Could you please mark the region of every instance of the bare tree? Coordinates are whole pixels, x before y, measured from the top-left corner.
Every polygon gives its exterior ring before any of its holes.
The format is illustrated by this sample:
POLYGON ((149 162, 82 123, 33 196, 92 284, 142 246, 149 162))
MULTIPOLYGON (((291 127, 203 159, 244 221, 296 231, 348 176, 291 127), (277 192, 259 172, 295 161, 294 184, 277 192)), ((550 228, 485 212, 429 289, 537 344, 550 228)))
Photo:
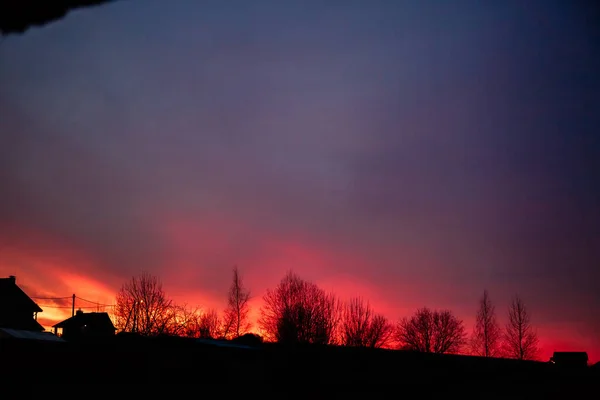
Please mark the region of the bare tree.
POLYGON ((248 320, 250 292, 244 285, 243 281, 236 266, 233 270, 233 278, 228 296, 228 304, 224 314, 224 330, 223 335, 227 338, 231 337, 236 338, 248 332, 251 326, 250 322, 248 320))
POLYGON ((392 337, 393 327, 384 316, 375 314, 369 303, 360 298, 354 298, 344 305, 340 330, 340 338, 342 345, 358 347, 367 347, 376 348, 383 347, 389 343, 392 337))
POLYGON ((480 300, 475 324, 470 343, 472 354, 485 357, 495 357, 500 355, 501 330, 496 319, 495 307, 491 301, 487 290, 484 290, 483 296, 480 300))
POLYGON ((185 305, 172 305, 170 312, 171 316, 165 333, 175 336, 198 337, 200 318, 201 317, 199 309, 190 307, 184 304, 185 305))
POLYGON ((393 339, 394 327, 385 316, 377 314, 372 317, 370 328, 369 339, 367 342, 367 347, 376 348, 388 347, 392 343, 393 339))
POLYGON ((290 271, 286 275, 274 290, 269 289, 263 298, 264 304, 260 312, 259 324, 267 340, 273 340, 286 343, 304 343, 331 344, 335 342, 336 329, 340 319, 341 304, 333 294, 326 292, 313 283, 305 281, 290 271))
POLYGON ((203 338, 210 338, 215 339, 221 337, 221 325, 220 320, 218 314, 215 309, 211 309, 201 314, 198 324, 198 337, 203 338))
POLYGON ((167 299, 161 283, 157 277, 145 272, 137 276, 133 277, 123 285, 116 297, 115 316, 117 329, 122 331, 139 333, 143 335, 155 335, 167 333, 175 315, 173 311, 173 305, 171 300, 167 299))
POLYGON ((508 322, 505 329, 503 344, 504 355, 510 358, 515 358, 521 360, 535 360, 538 356, 538 338, 536 333, 531 324, 530 316, 524 303, 519 296, 515 296, 511 302, 508 312, 508 322))
POLYGON ((399 322, 396 332, 396 338, 401 348, 416 351, 434 353, 459 353, 466 340, 465 329, 462 321, 457 318, 449 311, 433 311, 426 307, 420 309, 410 318, 404 318, 399 322))

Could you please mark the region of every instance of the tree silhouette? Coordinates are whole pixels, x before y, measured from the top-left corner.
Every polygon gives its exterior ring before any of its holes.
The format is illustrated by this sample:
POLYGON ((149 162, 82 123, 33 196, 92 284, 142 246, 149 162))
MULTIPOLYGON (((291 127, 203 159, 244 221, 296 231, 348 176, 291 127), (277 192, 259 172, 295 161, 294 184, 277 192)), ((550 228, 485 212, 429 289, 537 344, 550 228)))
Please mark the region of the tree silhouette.
POLYGON ((503 349, 504 355, 510 358, 515 358, 521 360, 535 360, 538 356, 538 339, 537 334, 532 326, 529 314, 525 304, 519 296, 515 296, 511 302, 508 311, 508 322, 504 331, 503 349))
POLYGON ((341 304, 334 295, 326 292, 313 283, 305 281, 290 271, 285 276, 274 290, 269 289, 263 298, 264 304, 260 312, 259 324, 267 340, 273 340, 283 343, 301 343, 330 344, 335 341, 335 333, 340 317, 341 304))
POLYGON ((484 290, 483 296, 480 300, 475 323, 470 343, 472 354, 485 357, 495 357, 500 355, 500 345, 502 333, 496 319, 495 307, 492 303, 487 290, 484 290))
POLYGON ((403 318, 399 323, 396 330, 396 338, 401 348, 422 352, 435 353, 459 353, 466 340, 465 329, 462 321, 457 318, 448 310, 440 311, 433 311, 426 307, 420 309, 410 318, 403 318))
POLYGON ((342 345, 357 347, 365 347, 376 348, 383 347, 391 341, 393 331, 393 327, 384 316, 375 314, 369 303, 359 297, 352 299, 344 305, 340 330, 340 337, 342 345))
POLYGON ((172 305, 170 313, 171 313, 171 317, 167 319, 170 321, 164 333, 176 336, 193 337, 198 337, 200 320, 200 313, 198 308, 191 308, 184 304, 185 305, 172 305))
POLYGON ((146 272, 142 272, 139 276, 135 276, 123 285, 116 297, 115 316, 117 329, 121 331, 139 333, 143 335, 155 335, 167 333, 174 319, 176 314, 171 300, 167 299, 160 280, 155 276, 151 275, 146 272))
POLYGON ((198 321, 198 337, 202 338, 211 339, 215 339, 221 336, 221 326, 219 317, 217 311, 213 309, 211 309, 201 314, 198 321))
POLYGON ((223 335, 228 338, 231 337, 236 338, 246 333, 250 329, 251 325, 248 320, 250 292, 244 285, 243 281, 236 266, 233 270, 233 277, 230 289, 228 295, 228 304, 224 314, 224 330, 223 335))

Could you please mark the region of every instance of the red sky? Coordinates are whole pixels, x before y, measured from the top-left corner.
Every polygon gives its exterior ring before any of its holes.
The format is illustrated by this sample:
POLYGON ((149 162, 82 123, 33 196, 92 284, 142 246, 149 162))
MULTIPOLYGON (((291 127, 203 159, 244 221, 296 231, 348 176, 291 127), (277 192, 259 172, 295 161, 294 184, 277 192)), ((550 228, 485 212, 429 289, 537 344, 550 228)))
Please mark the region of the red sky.
MULTIPOLYGON (((258 254, 253 258, 240 263, 245 281, 252 291, 250 318, 255 322, 265 290, 275 286, 289 267, 306 279, 312 279, 325 289, 332 290, 344 300, 359 295, 369 300, 376 310, 394 321, 409 315, 418 307, 424 306, 449 308, 463 319, 469 333, 472 326, 479 293, 474 291, 464 297, 471 298, 471 304, 453 307, 444 301, 443 288, 437 289, 415 288, 408 284, 395 286, 390 290, 406 294, 390 299, 386 293, 391 289, 365 280, 354 279, 351 275, 340 273, 323 273, 328 264, 335 261, 347 263, 358 262, 347 256, 330 254, 298 243, 270 243, 264 254, 258 254), (418 293, 423 291, 443 291, 426 302, 418 293)), ((57 301, 40 299, 35 301, 45 310, 37 318, 48 329, 53 324, 71 316, 71 295, 102 304, 112 305, 117 291, 128 276, 104 273, 101 265, 89 257, 60 243, 29 232, 19 231, 24 237, 19 240, 2 238, 2 245, 0 253, 0 275, 16 275, 18 284, 31 296, 52 298, 59 297, 67 299, 57 301)), ((172 267, 164 270, 159 276, 162 280, 167 294, 177 302, 208 309, 213 308, 221 311, 225 306, 230 271, 225 268, 204 272, 203 278, 219 283, 209 292, 196 291, 185 282, 198 277, 198 269, 191 265, 186 265, 186 239, 171 244, 176 251, 181 251, 181 256, 173 260, 172 267)), ((600 347, 596 340, 574 326, 559 327, 554 324, 536 322, 536 316, 541 310, 529 308, 540 339, 541 360, 549 359, 553 351, 587 351, 591 362, 600 361, 600 347)), ((76 300, 76 309, 83 307, 84 311, 110 311, 110 307, 104 307, 76 300)), ((500 322, 504 324, 506 304, 496 302, 500 322)), ((215 239, 206 245, 219 250, 219 242, 215 239)), ((202 248, 193 250, 203 252, 202 248)), ((254 322, 253 330, 258 328, 254 322)))
MULTIPOLYGON (((177 301, 223 309, 232 267, 238 265, 255 296, 255 311, 266 289, 274 287, 289 269, 344 298, 361 295, 394 321, 423 306, 452 309, 470 328, 482 291, 487 288, 503 321, 511 297, 517 294, 527 303, 544 346, 544 360, 555 350, 584 350, 600 361, 600 189, 599 28, 583 2, 470 2, 360 2, 278 1, 178 2, 166 9, 164 0, 139 2, 113 2, 103 7, 80 10, 55 23, 2 39, 0 47, 0 275, 15 275, 30 295, 39 297, 72 296, 110 305, 122 283, 144 270, 161 278, 169 295, 177 301)), ((59 308, 46 307, 45 318, 56 320, 69 314, 68 301, 59 308)))

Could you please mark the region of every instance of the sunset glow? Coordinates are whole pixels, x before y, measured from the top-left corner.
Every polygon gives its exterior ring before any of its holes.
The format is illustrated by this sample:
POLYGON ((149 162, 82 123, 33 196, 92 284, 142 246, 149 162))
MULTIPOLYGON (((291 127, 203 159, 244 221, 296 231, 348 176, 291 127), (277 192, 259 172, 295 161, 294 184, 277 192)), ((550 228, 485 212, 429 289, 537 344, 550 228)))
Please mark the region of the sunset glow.
MULTIPOLYGON (((111 287, 94 276, 93 272, 88 276, 83 276, 73 272, 77 267, 68 256, 56 258, 56 251, 38 249, 39 259, 29 256, 27 252, 15 248, 3 247, 0 257, 0 272, 4 275, 16 275, 18 284, 32 297, 43 297, 36 300, 44 311, 38 315, 38 321, 49 331, 52 325, 71 316, 71 295, 102 304, 98 306, 92 303, 76 300, 75 310, 82 308, 85 312, 100 311, 112 312, 111 308, 106 306, 114 304, 116 292, 128 277, 124 276, 114 276, 110 279, 101 273, 96 275, 113 283, 111 287), (53 254, 54 262, 45 261, 44 254, 53 254), (50 298, 62 298, 57 301, 50 298)), ((357 280, 342 274, 314 281, 325 289, 332 291, 345 300, 358 296, 362 297, 369 301, 376 311, 395 321, 402 317, 411 315, 417 307, 426 306, 409 299, 405 302, 389 302, 375 284, 357 280)), ((558 329, 550 324, 545 325, 537 323, 536 327, 540 336, 540 360, 548 360, 554 351, 588 351, 591 363, 600 360, 600 346, 581 332, 567 328, 558 329)), ((207 293, 177 290, 186 286, 185 277, 181 282, 181 270, 174 270, 172 274, 167 271, 161 277, 171 283, 164 287, 166 292, 174 301, 204 310, 215 309, 220 312, 226 307, 226 292, 230 277, 229 270, 222 268, 221 286, 207 293)), ((244 276, 252 291, 253 286, 260 288, 259 292, 253 290, 251 303, 250 319, 253 325, 252 331, 259 333, 257 322, 264 292, 267 287, 263 282, 268 282, 273 288, 288 270, 276 266, 281 264, 273 260, 270 268, 265 268, 269 273, 263 276, 244 276)), ((308 269, 303 274, 301 266, 305 262, 318 266, 319 260, 314 253, 304 250, 300 251, 297 246, 286 245, 281 248, 280 252, 288 257, 297 266, 295 270, 307 279, 311 278, 311 273, 318 276, 318 270, 308 269)), ((473 307, 454 310, 464 321, 469 333, 474 320, 474 310, 479 293, 473 293, 473 307)), ((498 303, 499 320, 504 322, 504 308, 498 303)), ((243 263, 251 270, 265 264, 243 263)))
POLYGON ((15 275, 19 286, 45 310, 37 318, 47 328, 72 315, 72 296, 76 294, 75 309, 110 312, 121 285, 144 271, 159 277, 170 300, 205 310, 224 311, 233 266, 237 266, 252 294, 250 315, 255 331, 263 297, 289 270, 346 300, 359 296, 394 323, 421 307, 452 310, 471 332, 482 291, 488 290, 502 326, 512 297, 519 294, 527 306, 540 339, 542 361, 556 351, 587 351, 591 362, 600 361, 600 250, 598 96, 600 60, 589 20, 578 7, 560 1, 539 8, 496 2, 425 4, 421 2, 284 2, 271 0, 220 2, 183 2, 164 12, 161 0, 140 2, 112 2, 102 7, 78 10, 60 22, 0 41, 0 277, 15 275))

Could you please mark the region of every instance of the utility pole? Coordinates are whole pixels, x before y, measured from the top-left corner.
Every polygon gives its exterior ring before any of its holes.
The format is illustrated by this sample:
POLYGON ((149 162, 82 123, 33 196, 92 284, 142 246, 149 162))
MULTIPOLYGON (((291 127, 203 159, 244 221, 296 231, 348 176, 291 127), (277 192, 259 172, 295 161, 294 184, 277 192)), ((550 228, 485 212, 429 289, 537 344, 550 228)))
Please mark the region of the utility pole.
POLYGON ((76 296, 74 293, 72 296, 72 316, 76 315, 75 314, 75 300, 76 296))

